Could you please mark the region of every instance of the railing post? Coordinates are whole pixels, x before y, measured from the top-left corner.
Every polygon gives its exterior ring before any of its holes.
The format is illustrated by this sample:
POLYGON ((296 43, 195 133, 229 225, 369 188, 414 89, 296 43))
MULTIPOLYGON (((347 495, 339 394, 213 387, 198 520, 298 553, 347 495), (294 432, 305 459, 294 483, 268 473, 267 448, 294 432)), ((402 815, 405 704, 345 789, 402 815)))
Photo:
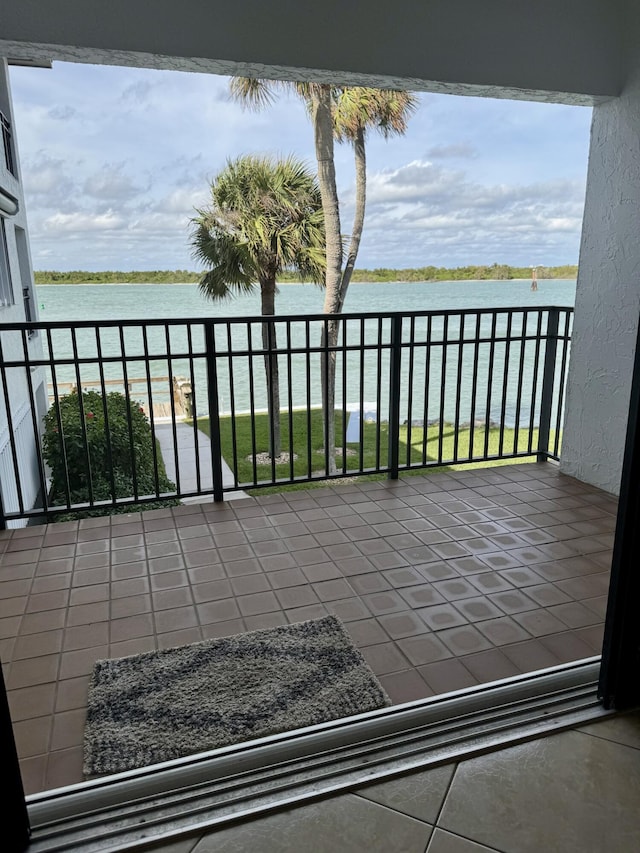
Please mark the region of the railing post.
POLYGON ((2 756, 4 786, 3 787, 3 829, 2 833, 5 849, 20 853, 28 848, 31 833, 19 763, 2 669, 0 664, 0 752, 2 756))
POLYGON ((212 472, 214 501, 222 502, 224 498, 223 491, 222 456, 220 434, 220 412, 215 341, 215 325, 211 322, 205 322, 205 334, 207 381, 208 410, 210 433, 211 462, 212 472))
POLYGON ((400 395, 401 373, 401 353, 402 329, 403 317, 395 314, 391 319, 390 379, 389 400, 389 425, 388 438, 389 444, 388 451, 389 479, 398 479, 399 473, 399 442, 400 420, 400 395))
POLYGON ((559 320, 559 308, 551 308, 548 313, 548 317, 543 371, 540 412, 538 444, 537 462, 545 462, 548 458, 551 419, 553 403, 553 393, 555 381, 557 347, 559 320))

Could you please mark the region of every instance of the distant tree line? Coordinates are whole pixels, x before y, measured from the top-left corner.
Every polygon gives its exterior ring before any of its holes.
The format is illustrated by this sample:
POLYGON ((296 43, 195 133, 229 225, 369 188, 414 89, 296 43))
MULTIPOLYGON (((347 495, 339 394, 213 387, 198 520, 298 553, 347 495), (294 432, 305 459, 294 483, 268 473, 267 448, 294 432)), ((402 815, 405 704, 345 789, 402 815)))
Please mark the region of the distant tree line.
MULTIPOLYGON (((402 282, 531 279, 531 267, 514 267, 498 263, 491 265, 483 265, 452 268, 430 266, 410 269, 396 269, 378 268, 373 270, 356 269, 353 274, 352 281, 377 283, 394 282, 402 282)), ((36 284, 58 284, 165 283, 169 284, 182 283, 198 283, 203 274, 184 270, 126 271, 89 272, 76 270, 67 272, 47 271, 35 271, 34 276, 36 284)), ((538 267, 538 279, 576 279, 578 269, 577 264, 549 267, 538 267)), ((294 282, 300 279, 292 272, 282 272, 279 277, 280 282, 294 282)))
MULTIPOLYGON (((428 266, 420 268, 396 269, 378 268, 373 270, 355 269, 353 276, 353 282, 414 282, 480 280, 499 280, 530 279, 532 275, 532 267, 517 267, 495 263, 491 265, 472 265, 454 268, 428 266)), ((537 279, 576 279, 578 269, 577 264, 551 267, 538 267, 537 279)))
POLYGON ((164 270, 142 271, 108 271, 92 272, 77 270, 64 272, 54 271, 34 271, 34 279, 36 284, 99 284, 122 283, 165 283, 169 284, 182 283, 198 283, 202 274, 185 270, 164 270))

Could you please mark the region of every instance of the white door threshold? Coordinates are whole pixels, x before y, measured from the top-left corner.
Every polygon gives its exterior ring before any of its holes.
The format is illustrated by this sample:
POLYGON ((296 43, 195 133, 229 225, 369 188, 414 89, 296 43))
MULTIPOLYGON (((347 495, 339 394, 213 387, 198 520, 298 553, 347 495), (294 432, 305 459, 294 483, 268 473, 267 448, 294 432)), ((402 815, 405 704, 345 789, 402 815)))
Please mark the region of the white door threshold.
POLYGON ((138 849, 185 834, 202 834, 212 828, 414 770, 441 765, 573 727, 606 715, 596 695, 600 658, 594 658, 538 672, 279 735, 27 797, 33 837, 28 853, 94 853, 138 849))

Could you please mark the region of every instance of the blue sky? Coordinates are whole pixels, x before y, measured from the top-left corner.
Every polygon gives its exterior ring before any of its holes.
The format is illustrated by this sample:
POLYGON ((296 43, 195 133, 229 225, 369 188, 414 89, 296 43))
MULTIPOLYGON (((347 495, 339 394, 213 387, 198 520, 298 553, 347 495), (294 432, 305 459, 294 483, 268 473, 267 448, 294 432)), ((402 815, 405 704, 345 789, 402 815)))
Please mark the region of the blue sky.
MULTIPOLYGON (((54 63, 53 69, 11 68, 11 85, 35 269, 196 269, 189 245, 189 221, 195 206, 206 204, 208 184, 228 159, 247 153, 293 154, 313 165, 313 133, 303 105, 282 93, 271 107, 259 113, 245 111, 228 96, 228 77, 117 67, 54 63)), ((591 111, 587 108, 439 95, 423 94, 406 136, 386 141, 372 134, 368 142, 368 208, 358 267, 460 266, 472 263, 555 264, 577 263, 585 184, 591 111)), ((343 231, 349 234, 353 199, 353 153, 347 145, 335 147, 343 231)))

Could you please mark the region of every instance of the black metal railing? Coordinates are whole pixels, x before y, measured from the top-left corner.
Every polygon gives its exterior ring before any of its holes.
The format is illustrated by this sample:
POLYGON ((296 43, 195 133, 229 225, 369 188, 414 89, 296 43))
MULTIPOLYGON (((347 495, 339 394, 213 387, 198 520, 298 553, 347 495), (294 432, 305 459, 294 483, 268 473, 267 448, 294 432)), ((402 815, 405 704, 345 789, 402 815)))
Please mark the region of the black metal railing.
POLYGON ((0 126, 1 130, 4 155, 4 163, 7 169, 12 175, 16 176, 15 162, 13 150, 13 141, 12 137, 11 124, 8 118, 0 110, 0 126))
MULTIPOLYGON (((25 320, 30 323, 33 323, 34 317, 34 312, 33 308, 31 287, 23 287, 22 291, 23 297, 23 303, 25 320)), ((28 332, 28 337, 33 337, 37 334, 36 330, 32 327, 28 332)))
POLYGON ((0 478, 3 500, 1 524, 16 519, 211 494, 218 501, 229 491, 380 473, 396 479, 401 471, 525 457, 559 460, 565 384, 570 346, 572 308, 545 307, 341 315, 337 344, 328 346, 322 333, 331 317, 318 315, 185 320, 146 320, 26 323, 3 326, 0 335, 0 385, 8 438, 0 452, 0 478), (112 485, 106 498, 91 485, 95 451, 91 441, 94 418, 103 419, 108 443, 115 427, 105 396, 119 389, 126 399, 125 450, 130 466, 130 495, 117 491, 115 467, 105 477, 112 485), (80 498, 67 470, 55 498, 51 498, 51 475, 41 448, 42 406, 37 387, 50 387, 49 448, 59 443, 59 455, 79 451, 86 482, 80 498), (323 402, 321 374, 336 359, 335 455, 324 444, 328 414, 323 402), (138 463, 141 451, 133 423, 141 406, 147 418, 155 470, 152 485, 145 485, 138 463), (83 394, 74 396, 80 427, 72 436, 62 414, 63 389, 99 390, 99 412, 87 412, 83 394), (40 507, 28 506, 26 477, 39 479, 40 507), (14 390, 26 385, 27 407, 18 424, 14 390), (268 456, 277 421, 281 424, 281 456, 268 456), (39 330, 43 349, 37 356, 28 339, 32 329, 39 330), (163 487, 158 471, 163 458, 170 485, 163 487), (188 407, 175 390, 187 386, 188 407), (272 398, 277 385, 280 399, 272 398))

